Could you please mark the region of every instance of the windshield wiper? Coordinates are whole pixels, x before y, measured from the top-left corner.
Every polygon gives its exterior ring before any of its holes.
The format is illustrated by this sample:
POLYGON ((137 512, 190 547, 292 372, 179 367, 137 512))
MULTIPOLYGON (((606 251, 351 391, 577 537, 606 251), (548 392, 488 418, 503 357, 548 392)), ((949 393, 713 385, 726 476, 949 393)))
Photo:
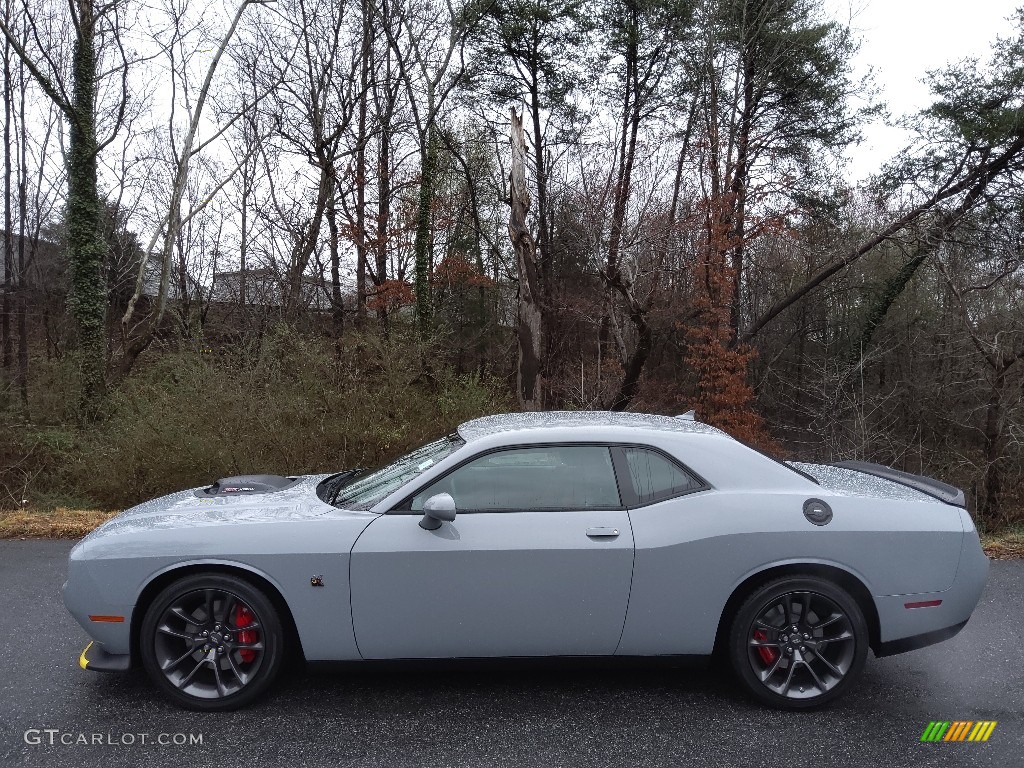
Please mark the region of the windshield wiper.
POLYGON ((340 493, 343 488, 351 483, 357 476, 366 470, 362 468, 359 468, 340 473, 330 480, 327 488, 326 499, 329 504, 336 505, 340 493))

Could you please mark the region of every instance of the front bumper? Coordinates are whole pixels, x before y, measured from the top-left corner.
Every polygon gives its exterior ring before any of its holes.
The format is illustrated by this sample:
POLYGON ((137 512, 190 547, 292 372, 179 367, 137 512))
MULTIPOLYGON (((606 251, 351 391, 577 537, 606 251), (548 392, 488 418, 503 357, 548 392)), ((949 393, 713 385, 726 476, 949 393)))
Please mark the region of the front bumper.
POLYGON ((88 644, 79 657, 79 665, 83 669, 106 672, 123 672, 129 670, 131 659, 128 654, 111 654, 99 643, 93 641, 88 644))
POLYGON ((114 655, 130 653, 131 620, 134 607, 109 598, 109 589, 96 583, 91 574, 87 562, 71 559, 69 563, 69 576, 62 589, 64 605, 90 638, 114 655))

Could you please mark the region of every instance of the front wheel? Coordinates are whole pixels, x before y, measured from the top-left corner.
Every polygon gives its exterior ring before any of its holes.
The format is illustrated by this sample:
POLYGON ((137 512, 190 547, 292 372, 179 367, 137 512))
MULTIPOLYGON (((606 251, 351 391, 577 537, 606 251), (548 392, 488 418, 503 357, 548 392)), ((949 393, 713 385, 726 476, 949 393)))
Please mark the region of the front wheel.
POLYGON ((843 589, 831 582, 815 577, 786 577, 761 586, 744 602, 734 617, 729 636, 729 655, 734 670, 742 684, 759 700, 777 708, 804 709, 822 705, 836 698, 849 688, 862 669, 868 649, 868 629, 862 612, 856 601, 843 589))
POLYGON ((244 580, 230 575, 209 573, 189 576, 174 582, 157 595, 146 612, 140 632, 140 651, 143 665, 157 686, 174 702, 186 708, 206 711, 229 710, 247 705, 269 687, 281 667, 284 641, 281 622, 272 604, 263 593, 244 580))

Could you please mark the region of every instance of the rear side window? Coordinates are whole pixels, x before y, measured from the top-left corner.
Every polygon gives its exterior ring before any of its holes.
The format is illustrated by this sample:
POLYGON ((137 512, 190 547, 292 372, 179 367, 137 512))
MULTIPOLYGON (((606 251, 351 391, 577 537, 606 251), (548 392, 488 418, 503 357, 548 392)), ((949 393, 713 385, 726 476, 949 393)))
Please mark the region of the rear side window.
POLYGON ((626 447, 624 452, 630 478, 639 505, 650 504, 705 488, 704 483, 690 474, 658 452, 642 448, 626 447))
POLYGON ((502 512, 555 510, 622 509, 609 449, 603 446, 542 446, 504 450, 479 457, 460 467, 415 495, 407 508, 419 512, 427 498, 438 493, 449 493, 455 501, 458 512, 502 512))

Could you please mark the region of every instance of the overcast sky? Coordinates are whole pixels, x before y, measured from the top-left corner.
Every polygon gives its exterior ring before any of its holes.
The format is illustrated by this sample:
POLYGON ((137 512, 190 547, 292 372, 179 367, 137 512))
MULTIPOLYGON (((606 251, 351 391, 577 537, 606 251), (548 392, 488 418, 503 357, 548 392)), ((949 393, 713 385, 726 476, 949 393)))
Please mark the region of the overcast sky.
MULTIPOLYGON (((856 60, 857 73, 861 74, 873 66, 881 100, 886 102, 893 117, 916 112, 930 103, 929 91, 921 82, 927 71, 967 57, 987 58, 990 43, 999 35, 1007 36, 1011 28, 1006 20, 1024 0, 851 0, 830 0, 838 19, 849 24, 862 35, 863 42, 856 60)), ((905 144, 905 136, 900 130, 877 124, 865 128, 865 142, 850 152, 849 174, 853 180, 859 180, 873 172, 905 144)))

